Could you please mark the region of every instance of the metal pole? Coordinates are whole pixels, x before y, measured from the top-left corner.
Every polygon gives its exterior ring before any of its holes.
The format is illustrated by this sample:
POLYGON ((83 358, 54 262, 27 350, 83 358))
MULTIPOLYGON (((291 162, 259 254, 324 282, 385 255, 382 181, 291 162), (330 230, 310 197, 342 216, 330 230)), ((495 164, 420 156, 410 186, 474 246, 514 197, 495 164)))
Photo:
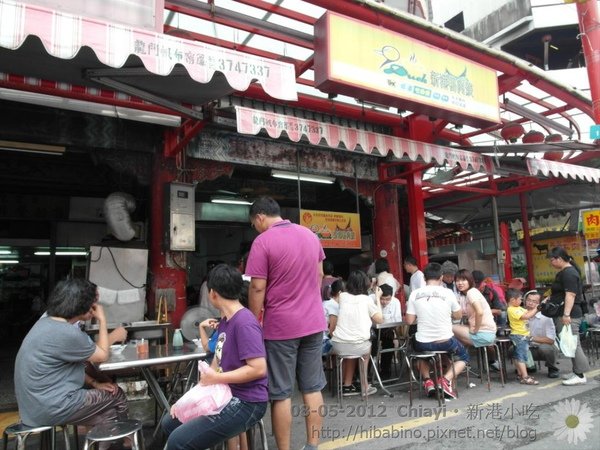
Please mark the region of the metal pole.
POLYGON ((504 280, 504 260, 502 251, 501 247, 501 243, 499 227, 498 213, 497 200, 495 196, 492 196, 492 206, 494 229, 494 235, 495 245, 497 253, 498 271, 499 281, 502 283, 504 280))
POLYGON ((297 148, 296 154, 296 158, 297 178, 298 202, 298 215, 300 221, 301 201, 301 190, 300 169, 300 158, 299 151, 297 148))

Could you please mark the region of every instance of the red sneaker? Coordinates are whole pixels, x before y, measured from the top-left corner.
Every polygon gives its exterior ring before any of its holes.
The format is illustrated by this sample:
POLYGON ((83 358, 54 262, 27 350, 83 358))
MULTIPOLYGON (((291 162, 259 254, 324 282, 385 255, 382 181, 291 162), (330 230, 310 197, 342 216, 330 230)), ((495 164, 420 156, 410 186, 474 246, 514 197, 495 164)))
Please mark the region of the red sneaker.
POLYGON ((428 397, 432 397, 435 396, 436 392, 435 386, 433 381, 430 379, 425 379, 423 383, 423 387, 428 397))
POLYGON ((456 398, 456 394, 454 390, 453 390, 450 382, 444 377, 440 377, 438 380, 438 385, 442 387, 441 388, 446 398, 454 399, 456 398))

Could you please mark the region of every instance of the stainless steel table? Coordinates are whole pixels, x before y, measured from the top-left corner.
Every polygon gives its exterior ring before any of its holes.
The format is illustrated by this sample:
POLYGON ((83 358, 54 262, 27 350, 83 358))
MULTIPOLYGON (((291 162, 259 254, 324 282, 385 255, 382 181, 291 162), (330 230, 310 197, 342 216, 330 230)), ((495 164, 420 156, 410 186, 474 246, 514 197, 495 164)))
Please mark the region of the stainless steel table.
POLYGON ((375 324, 373 328, 377 331, 376 354, 376 361, 379 362, 381 354, 388 353, 401 354, 402 356, 401 360, 402 364, 397 377, 386 380, 381 380, 379 373, 375 371, 378 383, 384 392, 391 397, 393 396, 387 388, 406 384, 409 382, 401 382, 402 369, 406 367, 410 370, 406 354, 408 339, 408 325, 404 322, 386 322, 388 323, 375 324), (399 346, 386 349, 383 349, 381 339, 382 330, 393 330, 395 338, 398 340, 399 346), (392 382, 384 385, 385 381, 392 382))
MULTIPOLYGON (((154 320, 147 321, 128 322, 120 323, 111 323, 107 324, 108 331, 111 331, 118 327, 122 326, 130 333, 142 331, 164 330, 170 328, 171 324, 167 322, 165 323, 158 323, 154 320)), ((85 332, 90 335, 94 335, 98 333, 99 329, 99 325, 94 324, 86 327, 85 332)))
POLYGON ((111 371, 124 369, 139 368, 155 398, 163 410, 163 412, 168 412, 170 408, 169 401, 160 387, 157 380, 152 371, 152 367, 161 365, 185 362, 194 362, 205 358, 208 354, 192 343, 185 343, 182 349, 175 349, 171 346, 163 345, 150 345, 148 354, 138 354, 134 344, 128 344, 121 354, 111 354, 107 361, 99 365, 100 371, 111 371))

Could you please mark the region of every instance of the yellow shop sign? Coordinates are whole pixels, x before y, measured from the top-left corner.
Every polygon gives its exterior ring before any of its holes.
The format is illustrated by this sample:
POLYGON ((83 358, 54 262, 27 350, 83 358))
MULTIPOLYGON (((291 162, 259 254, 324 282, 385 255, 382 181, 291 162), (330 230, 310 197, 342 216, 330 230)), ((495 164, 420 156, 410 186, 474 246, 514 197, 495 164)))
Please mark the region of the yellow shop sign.
POLYGON ((407 36, 360 21, 328 12, 315 24, 315 85, 323 91, 349 95, 355 98, 410 110, 460 123, 465 123, 476 126, 501 122, 499 116, 497 75, 495 71, 473 61, 426 44, 407 36))
POLYGON ((300 209, 300 224, 308 228, 315 233, 320 240, 323 248, 336 248, 357 249, 361 248, 360 218, 359 214, 353 213, 336 212, 300 209))

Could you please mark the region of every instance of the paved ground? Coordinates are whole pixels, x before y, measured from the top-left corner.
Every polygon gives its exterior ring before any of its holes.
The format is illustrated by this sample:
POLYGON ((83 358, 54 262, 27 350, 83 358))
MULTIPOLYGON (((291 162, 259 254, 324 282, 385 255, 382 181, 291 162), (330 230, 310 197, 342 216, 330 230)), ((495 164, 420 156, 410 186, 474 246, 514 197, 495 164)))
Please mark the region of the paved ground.
MULTIPOLYGON (((358 397, 345 398, 343 408, 326 390, 323 411, 323 427, 320 431, 321 439, 320 450, 343 448, 360 450, 413 449, 426 446, 427 450, 452 448, 465 450, 478 449, 506 449, 551 450, 598 449, 600 440, 600 366, 592 366, 586 385, 571 387, 562 386, 559 380, 546 379, 545 372, 537 375, 541 385, 532 387, 518 384, 513 369, 509 364, 509 381, 503 389, 495 374, 490 393, 478 378, 470 377, 475 386, 467 390, 464 374, 459 379, 459 397, 440 408, 435 400, 417 397, 410 409, 407 388, 393 388, 393 397, 382 395, 380 391, 364 402, 358 397)), ((163 448, 163 439, 152 437, 154 415, 153 400, 132 402, 131 415, 145 422, 145 441, 149 450, 158 450, 163 448)), ((299 398, 294 398, 292 450, 298 450, 303 446, 305 438, 304 423, 299 398)), ((269 449, 276 448, 271 432, 269 413, 264 419, 267 432, 269 449)), ((561 366, 562 373, 566 373, 570 363, 563 360, 561 366)), ((12 421, 13 417, 0 413, 0 420, 12 421)))

